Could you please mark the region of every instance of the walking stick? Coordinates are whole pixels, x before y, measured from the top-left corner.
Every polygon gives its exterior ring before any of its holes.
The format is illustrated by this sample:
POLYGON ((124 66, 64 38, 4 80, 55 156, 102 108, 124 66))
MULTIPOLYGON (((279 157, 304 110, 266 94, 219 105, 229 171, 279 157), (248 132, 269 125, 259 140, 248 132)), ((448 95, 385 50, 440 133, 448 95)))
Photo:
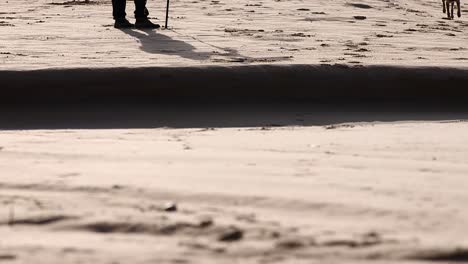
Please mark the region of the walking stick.
POLYGON ((168 27, 169 11, 170 4, 170 0, 167 0, 166 15, 165 25, 165 29, 169 28, 168 27))

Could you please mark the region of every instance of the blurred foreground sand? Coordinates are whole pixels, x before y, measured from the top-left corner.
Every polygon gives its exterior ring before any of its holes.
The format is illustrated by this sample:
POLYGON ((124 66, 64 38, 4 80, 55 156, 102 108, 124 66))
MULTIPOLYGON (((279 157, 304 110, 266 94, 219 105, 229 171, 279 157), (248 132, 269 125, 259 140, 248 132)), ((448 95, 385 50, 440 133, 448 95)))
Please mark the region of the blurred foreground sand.
POLYGON ((99 122, 87 119, 71 121, 86 129, 43 129, 57 122, 27 130, 5 130, 0 132, 0 238, 0 261, 8 263, 323 263, 426 263, 468 260, 468 213, 466 209, 468 181, 468 127, 465 114, 450 114, 424 113, 418 116, 413 114, 313 112, 263 111, 251 109, 243 117, 217 111, 203 114, 194 111, 164 119, 164 110, 152 117, 162 122, 143 128, 143 121, 127 116, 129 123, 117 122, 118 118, 99 122), (103 129, 107 124, 115 129, 103 129), (179 127, 170 129, 163 124, 179 127))

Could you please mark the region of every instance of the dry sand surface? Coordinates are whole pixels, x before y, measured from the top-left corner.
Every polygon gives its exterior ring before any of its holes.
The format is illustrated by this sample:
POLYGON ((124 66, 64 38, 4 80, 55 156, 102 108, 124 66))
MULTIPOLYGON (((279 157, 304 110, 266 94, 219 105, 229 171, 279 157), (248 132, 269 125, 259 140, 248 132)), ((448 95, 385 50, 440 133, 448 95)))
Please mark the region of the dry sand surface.
MULTIPOLYGON (((77 0, 0 0, 0 69, 24 69, 58 67, 169 66, 234 65, 276 63, 287 64, 339 64, 362 65, 374 64, 411 65, 466 66, 468 62, 468 10, 466 1, 462 1, 462 17, 452 21, 444 19, 441 0, 332 0, 268 0, 258 1, 236 0, 223 1, 217 0, 173 0, 170 29, 165 31, 115 30, 112 26, 110 1, 92 0, 87 4, 77 0)), ((164 18, 165 1, 149 0, 148 4, 152 17, 164 18)), ((127 13, 131 16, 133 12, 133 4, 129 3, 127 13)))
POLYGON ((49 114, 30 115, 28 110, 14 118, 1 120, 3 130, 0 134, 0 262, 5 263, 360 263, 447 263, 451 261, 468 262, 468 191, 468 126, 466 113, 346 112, 293 110, 275 107, 269 109, 249 108, 244 112, 226 108, 222 111, 159 109, 159 115, 142 117, 130 112, 127 116, 117 111, 114 117, 89 108, 80 118, 60 111, 49 114))
MULTIPOLYGON (((306 109, 289 106, 264 109, 257 106, 239 109, 221 108, 192 109, 139 107, 105 109, 87 108, 83 105, 68 109, 6 108, 2 105, 0 113, 0 263, 275 263, 468 263, 468 113, 464 112, 370 112, 306 109)), ((89 2, 61 0, 0 0, 0 69, 9 79, 8 89, 22 92, 35 87, 19 87, 10 71, 35 69, 163 66, 237 66, 255 64, 326 64, 466 67, 468 62, 468 11, 463 0, 462 18, 445 20, 440 0, 335 0, 267 0, 261 1, 173 0, 170 29, 157 31, 117 30, 113 28, 109 1, 93 0, 89 2)), ((163 17, 165 2, 149 0, 151 17, 163 17)), ((67 97, 66 84, 59 91, 61 96, 67 97)), ((56 74, 55 80, 67 80, 67 76, 56 74)), ((129 2, 129 15, 134 9, 129 2)), ((90 91, 98 86, 84 87, 90 91)))

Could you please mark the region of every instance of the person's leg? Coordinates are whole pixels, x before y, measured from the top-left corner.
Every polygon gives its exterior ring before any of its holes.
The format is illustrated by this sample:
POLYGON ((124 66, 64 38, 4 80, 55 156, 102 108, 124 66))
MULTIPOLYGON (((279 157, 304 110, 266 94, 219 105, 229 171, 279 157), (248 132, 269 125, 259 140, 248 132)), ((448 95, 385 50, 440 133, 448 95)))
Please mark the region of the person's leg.
POLYGON ((113 12, 113 16, 115 21, 114 26, 116 28, 131 28, 135 26, 129 22, 126 18, 126 12, 125 14, 126 4, 126 0, 112 0, 113 12))
POLYGON ((146 8, 146 0, 134 0, 135 6, 135 17, 136 19, 147 18, 147 17, 149 14, 148 10, 146 8))
POLYGON ((160 25, 152 23, 148 18, 149 13, 146 7, 146 0, 134 0, 135 4, 135 16, 136 20, 135 27, 139 28, 148 29, 156 29, 160 27, 160 25))
POLYGON ((113 14, 114 20, 125 19, 126 15, 125 11, 126 7, 126 0, 112 0, 113 14))

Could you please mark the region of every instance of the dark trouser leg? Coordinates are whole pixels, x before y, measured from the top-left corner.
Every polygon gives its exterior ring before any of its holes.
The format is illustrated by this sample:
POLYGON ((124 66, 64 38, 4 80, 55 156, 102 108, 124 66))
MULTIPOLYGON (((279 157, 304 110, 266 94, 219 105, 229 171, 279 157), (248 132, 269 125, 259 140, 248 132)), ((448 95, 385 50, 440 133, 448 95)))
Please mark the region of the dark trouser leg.
POLYGON ((126 8, 126 0, 112 0, 113 12, 113 16, 115 20, 122 19, 124 19, 126 16, 125 10, 126 8))
POLYGON ((135 6, 135 18, 139 19, 140 18, 147 18, 147 17, 149 14, 148 10, 146 8, 146 0, 134 0, 135 6))

